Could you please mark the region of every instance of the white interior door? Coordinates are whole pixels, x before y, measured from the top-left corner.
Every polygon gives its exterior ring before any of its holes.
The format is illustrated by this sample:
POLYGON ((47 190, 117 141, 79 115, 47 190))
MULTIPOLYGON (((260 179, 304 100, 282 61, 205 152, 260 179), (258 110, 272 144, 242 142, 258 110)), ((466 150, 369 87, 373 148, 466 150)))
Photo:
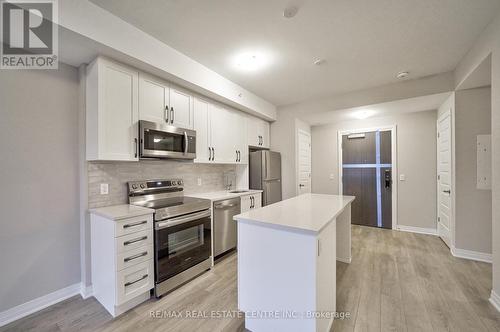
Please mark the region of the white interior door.
POLYGON ((451 233, 452 211, 452 159, 451 126, 451 112, 449 111, 439 117, 438 122, 438 137, 437 141, 438 155, 438 203, 438 231, 439 235, 448 246, 451 247, 451 233))
POLYGON ((299 130, 298 133, 298 165, 297 169, 298 185, 298 190, 297 188, 298 195, 311 192, 311 135, 305 131, 299 130))

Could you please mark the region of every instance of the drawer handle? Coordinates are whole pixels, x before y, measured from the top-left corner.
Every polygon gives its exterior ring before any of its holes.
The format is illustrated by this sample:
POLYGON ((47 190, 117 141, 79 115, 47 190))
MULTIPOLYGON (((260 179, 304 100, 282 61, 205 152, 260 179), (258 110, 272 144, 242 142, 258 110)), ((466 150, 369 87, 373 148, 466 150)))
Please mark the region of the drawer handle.
POLYGON ((128 224, 127 224, 122 227, 125 229, 127 228, 139 226, 147 223, 147 220, 139 222, 136 223, 128 224))
POLYGON ((146 236, 142 236, 144 237, 138 238, 124 242, 124 246, 125 246, 135 243, 145 240, 149 237, 146 236))
POLYGON ((147 255, 148 253, 146 250, 145 252, 125 258, 124 257, 124 262, 128 262, 133 260, 147 255))
POLYGON ((147 278, 148 276, 148 274, 143 275, 141 278, 140 278, 134 281, 125 283, 124 286, 126 287, 130 286, 147 278))

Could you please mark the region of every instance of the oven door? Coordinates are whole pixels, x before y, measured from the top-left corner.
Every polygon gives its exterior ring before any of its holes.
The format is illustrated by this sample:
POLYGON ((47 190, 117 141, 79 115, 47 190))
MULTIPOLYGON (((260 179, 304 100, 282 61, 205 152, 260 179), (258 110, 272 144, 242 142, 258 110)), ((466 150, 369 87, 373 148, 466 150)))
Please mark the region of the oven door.
POLYGON ((196 159, 196 132, 192 130, 166 125, 141 120, 139 123, 140 137, 140 158, 164 158, 187 159, 196 159))
POLYGON ((211 251, 211 224, 210 209, 198 212, 157 222, 155 226, 155 263, 156 283, 161 282, 209 258, 211 251))

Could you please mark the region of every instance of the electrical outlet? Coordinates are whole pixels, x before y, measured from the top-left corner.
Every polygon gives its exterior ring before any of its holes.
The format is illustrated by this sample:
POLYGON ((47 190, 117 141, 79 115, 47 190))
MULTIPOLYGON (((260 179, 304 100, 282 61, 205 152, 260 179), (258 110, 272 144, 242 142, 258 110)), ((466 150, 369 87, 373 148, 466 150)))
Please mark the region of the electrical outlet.
POLYGON ((103 195, 107 195, 109 192, 109 185, 106 183, 101 183, 100 186, 100 194, 103 195))
POLYGON ((329 178, 330 180, 334 180, 334 174, 330 174, 329 178))
POLYGON ((202 185, 202 179, 201 178, 197 178, 197 185, 200 186, 202 185))

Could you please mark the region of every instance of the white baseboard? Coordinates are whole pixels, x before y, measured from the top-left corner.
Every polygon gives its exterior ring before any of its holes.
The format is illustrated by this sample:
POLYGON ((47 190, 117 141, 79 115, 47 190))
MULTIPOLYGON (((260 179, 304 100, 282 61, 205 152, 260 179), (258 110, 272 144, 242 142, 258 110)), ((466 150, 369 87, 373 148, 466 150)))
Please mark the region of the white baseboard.
POLYGON ((489 300, 492 305, 496 308, 496 310, 500 312, 500 296, 497 294, 492 290, 491 293, 490 298, 489 300))
POLYGON ((86 299, 92 296, 93 296, 93 290, 92 285, 88 286, 85 286, 82 282, 80 289, 80 293, 83 299, 86 299))
POLYGON ((462 249, 457 248, 453 246, 452 245, 451 251, 452 255, 456 257, 461 258, 478 261, 489 263, 492 263, 492 254, 462 249))
POLYGON ((0 313, 0 326, 3 326, 14 321, 29 315, 40 310, 76 295, 80 294, 81 288, 80 283, 77 283, 62 289, 61 289, 19 305, 4 311, 0 313))
POLYGON ((421 234, 433 235, 437 236, 438 234, 437 229, 433 228, 425 228, 410 226, 401 225, 397 225, 396 229, 400 231, 416 233, 421 234))

